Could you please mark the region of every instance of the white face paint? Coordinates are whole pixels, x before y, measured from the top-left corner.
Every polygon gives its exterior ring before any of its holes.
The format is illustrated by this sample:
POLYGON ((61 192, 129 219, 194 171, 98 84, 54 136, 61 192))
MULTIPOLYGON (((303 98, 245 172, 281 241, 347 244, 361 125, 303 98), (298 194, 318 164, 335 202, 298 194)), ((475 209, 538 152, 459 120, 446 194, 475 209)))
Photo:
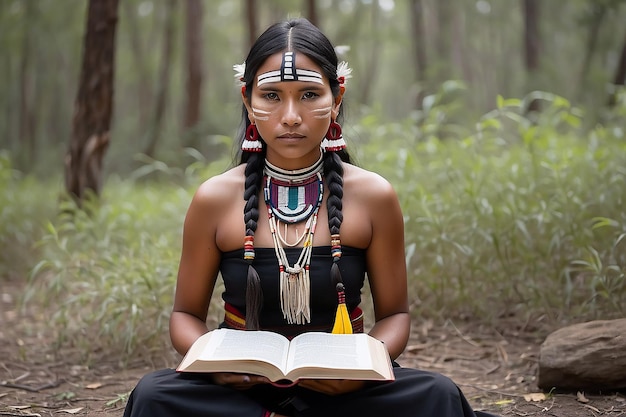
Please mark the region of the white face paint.
POLYGON ((280 70, 268 71, 257 76, 257 87, 267 83, 273 83, 287 81, 297 81, 314 82, 320 84, 324 84, 323 78, 322 74, 316 71, 301 68, 297 68, 295 65, 296 53, 290 51, 282 53, 282 61, 280 70))
POLYGON ((331 114, 332 106, 327 106, 329 107, 318 108, 320 109, 313 109, 309 111, 313 114, 313 118, 319 119, 323 119, 330 118, 331 114))
POLYGON ((269 118, 271 114, 271 112, 259 109, 255 107, 252 107, 253 113, 255 120, 265 121, 269 120, 269 118))

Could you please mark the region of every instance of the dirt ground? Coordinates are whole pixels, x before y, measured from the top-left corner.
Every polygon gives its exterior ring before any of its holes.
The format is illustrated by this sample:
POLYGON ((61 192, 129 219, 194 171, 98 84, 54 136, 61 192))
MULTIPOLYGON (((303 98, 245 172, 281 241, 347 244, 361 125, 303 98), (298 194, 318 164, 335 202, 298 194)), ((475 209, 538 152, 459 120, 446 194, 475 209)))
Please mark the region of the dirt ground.
MULTIPOLYGON (((544 399, 530 399, 527 394, 541 394, 536 385, 536 370, 540 344, 549 330, 530 323, 503 322, 496 328, 486 328, 466 323, 447 322, 438 325, 428 322, 416 324, 408 347, 399 361, 402 365, 437 371, 450 377, 459 385, 475 409, 489 411, 500 416, 552 416, 567 417, 590 416, 626 416, 626 393, 607 393, 600 395, 585 393, 545 393, 544 399)), ((67 351, 62 357, 53 357, 50 345, 54 335, 52 329, 46 326, 46 314, 42 311, 19 311, 15 305, 22 288, 17 283, 3 282, 0 292, 0 416, 58 416, 66 414, 84 416, 121 416, 129 392, 141 375, 164 365, 160 364, 132 363, 127 369, 120 369, 119 364, 103 360, 90 367, 76 365, 76 354, 67 351)), ((173 366, 177 359, 172 353, 165 353, 166 362, 173 366)))

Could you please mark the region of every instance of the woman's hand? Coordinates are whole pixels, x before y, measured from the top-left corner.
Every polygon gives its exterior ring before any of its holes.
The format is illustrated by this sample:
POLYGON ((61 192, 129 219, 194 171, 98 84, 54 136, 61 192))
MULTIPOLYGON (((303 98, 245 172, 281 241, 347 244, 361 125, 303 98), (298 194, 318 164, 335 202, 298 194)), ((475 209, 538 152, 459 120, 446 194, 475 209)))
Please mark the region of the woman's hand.
POLYGON ((307 379, 303 379, 299 381, 298 386, 322 393, 329 395, 335 395, 342 394, 358 390, 365 386, 365 381, 355 380, 307 379))
POLYGON ((225 373, 219 372, 217 373, 212 373, 211 375, 214 383, 218 385, 224 385, 240 390, 246 390, 258 384, 265 384, 271 382, 266 378, 261 376, 237 373, 225 373))

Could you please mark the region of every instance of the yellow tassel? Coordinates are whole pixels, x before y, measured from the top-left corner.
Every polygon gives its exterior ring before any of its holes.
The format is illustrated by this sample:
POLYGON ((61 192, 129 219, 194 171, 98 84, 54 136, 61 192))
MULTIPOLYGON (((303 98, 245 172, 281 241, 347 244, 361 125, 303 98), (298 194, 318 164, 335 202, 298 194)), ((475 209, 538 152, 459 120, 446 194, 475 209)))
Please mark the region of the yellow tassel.
POLYGON ((336 316, 334 325, 332 331, 333 334, 352 334, 353 331, 350 318, 348 313, 347 308, 345 303, 340 303, 337 308, 336 316))

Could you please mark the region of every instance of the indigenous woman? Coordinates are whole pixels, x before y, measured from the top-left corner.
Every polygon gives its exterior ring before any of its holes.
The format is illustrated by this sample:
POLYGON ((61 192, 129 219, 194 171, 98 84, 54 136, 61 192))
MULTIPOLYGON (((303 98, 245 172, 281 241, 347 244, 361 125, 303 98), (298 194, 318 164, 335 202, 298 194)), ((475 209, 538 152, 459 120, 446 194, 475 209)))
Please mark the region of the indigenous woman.
MULTIPOLYGON (((372 296, 375 321, 368 333, 384 343, 393 361, 403 352, 409 336, 410 322, 408 307, 402 213, 394 189, 383 177, 350 164, 339 124, 348 69, 344 63, 339 64, 332 44, 317 28, 303 18, 272 25, 252 47, 241 69, 240 77, 245 130, 241 134, 241 164, 201 184, 188 209, 184 225, 182 253, 170 326, 171 341, 178 352, 184 355, 196 339, 208 331, 206 323, 208 307, 218 274, 223 277, 225 310, 222 327, 246 330, 260 329, 278 332, 289 337, 308 331, 357 332, 364 330, 359 297, 367 274, 372 296)), ((443 375, 394 366, 395 381, 373 382, 350 380, 302 380, 290 388, 276 387, 260 376, 231 373, 194 374, 165 369, 144 376, 130 396, 124 415, 129 417, 180 416, 327 416, 464 417, 488 415, 473 411, 457 386, 443 375)))

